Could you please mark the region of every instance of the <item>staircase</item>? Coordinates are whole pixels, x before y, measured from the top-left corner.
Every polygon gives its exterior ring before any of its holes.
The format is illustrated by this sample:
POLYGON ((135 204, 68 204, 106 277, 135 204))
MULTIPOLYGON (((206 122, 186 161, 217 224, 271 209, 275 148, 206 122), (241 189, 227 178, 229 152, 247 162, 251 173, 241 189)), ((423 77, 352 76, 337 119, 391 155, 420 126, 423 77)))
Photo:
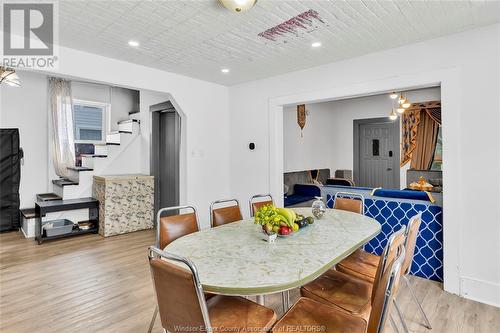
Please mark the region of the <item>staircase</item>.
POLYGON ((129 146, 139 139, 140 135, 140 120, 136 118, 138 116, 138 112, 129 113, 129 119, 118 122, 118 130, 110 133, 106 135, 106 144, 94 144, 94 154, 82 154, 82 166, 68 167, 69 173, 68 178, 63 178, 52 180, 53 193, 64 200, 75 199, 92 196, 92 192, 93 176, 114 172, 111 170, 107 171, 117 157, 121 154, 126 151, 129 146))

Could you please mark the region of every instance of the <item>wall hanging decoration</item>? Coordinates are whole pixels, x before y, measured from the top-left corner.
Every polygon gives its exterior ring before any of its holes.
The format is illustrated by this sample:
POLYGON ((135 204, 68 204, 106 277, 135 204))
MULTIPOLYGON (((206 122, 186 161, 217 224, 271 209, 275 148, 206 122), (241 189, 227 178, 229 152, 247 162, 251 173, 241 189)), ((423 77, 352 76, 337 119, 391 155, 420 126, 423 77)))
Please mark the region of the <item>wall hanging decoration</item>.
POLYGON ((297 121, 299 126, 301 130, 301 137, 303 137, 303 128, 305 127, 306 121, 306 113, 305 104, 301 104, 303 105, 297 105, 297 121))

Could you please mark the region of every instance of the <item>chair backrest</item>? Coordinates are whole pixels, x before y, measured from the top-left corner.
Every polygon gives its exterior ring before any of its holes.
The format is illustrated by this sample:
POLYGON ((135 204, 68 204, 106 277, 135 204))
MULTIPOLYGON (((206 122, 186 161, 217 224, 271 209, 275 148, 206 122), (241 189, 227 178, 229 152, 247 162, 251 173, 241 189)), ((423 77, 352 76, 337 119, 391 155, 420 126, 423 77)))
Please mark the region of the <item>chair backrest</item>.
POLYGON ((404 249, 405 237, 405 233, 406 227, 402 226, 399 230, 393 233, 389 238, 382 254, 380 257, 379 263, 376 271, 375 278, 372 290, 372 301, 373 301, 379 285, 381 282, 383 274, 385 273, 389 264, 393 261, 400 255, 401 249, 404 249))
POLYGON ((219 226, 224 224, 242 220, 242 216, 238 200, 236 199, 228 199, 226 200, 220 200, 213 202, 210 206, 210 213, 211 225, 212 227, 219 226), (227 206, 216 208, 217 205, 229 203, 231 202, 236 204, 235 205, 227 206))
POLYGON ((200 230, 197 216, 196 207, 187 205, 189 206, 179 206, 163 208, 159 210, 157 214, 156 247, 163 249, 170 243, 176 239, 183 236, 200 230), (178 214, 177 212, 181 210, 185 210, 187 209, 193 211, 189 213, 178 214), (161 216, 168 212, 176 212, 176 214, 167 216, 161 216))
POLYGON ((416 245, 416 241, 418 236, 419 230, 421 223, 421 219, 422 213, 420 212, 411 218, 406 229, 406 233, 405 250, 406 256, 402 268, 402 274, 408 274, 411 268, 412 263, 416 245))
POLYGON ((364 196, 360 194, 356 193, 344 192, 336 192, 334 199, 334 209, 338 209, 358 213, 364 215, 364 196))
POLYGON ((256 211, 261 207, 268 204, 273 204, 273 199, 271 195, 269 194, 259 194, 251 197, 249 201, 250 209, 250 213, 251 217, 253 217, 256 211))
POLYGON ((149 259, 150 267, 154 288, 156 293, 157 301, 162 327, 169 332, 183 331, 188 332, 196 331, 201 332, 205 330, 211 331, 211 327, 206 303, 201 285, 196 268, 192 262, 185 258, 168 253, 154 247, 150 247, 149 252, 149 259), (172 261, 183 263, 188 269, 176 265, 172 261))
POLYGON ((397 256, 387 263, 386 268, 377 287, 373 286, 375 291, 372 300, 372 306, 368 323, 367 333, 382 333, 384 330, 386 319, 389 313, 399 282, 401 275, 402 264, 404 260, 405 256, 404 244, 401 244, 397 252, 397 256))
POLYGON ((351 179, 343 178, 330 178, 326 180, 326 185, 334 185, 347 186, 351 186, 351 187, 355 186, 355 184, 351 179))

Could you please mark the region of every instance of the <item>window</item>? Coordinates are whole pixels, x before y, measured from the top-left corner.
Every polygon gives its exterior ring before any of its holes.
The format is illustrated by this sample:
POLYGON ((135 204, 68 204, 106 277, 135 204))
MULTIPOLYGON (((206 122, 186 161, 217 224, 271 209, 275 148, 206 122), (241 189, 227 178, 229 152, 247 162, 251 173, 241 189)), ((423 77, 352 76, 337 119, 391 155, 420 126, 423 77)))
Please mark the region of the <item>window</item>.
POLYGON ((438 135, 433 160, 431 167, 431 170, 442 170, 442 129, 443 128, 439 127, 438 135))
POLYGON ((74 133, 75 143, 102 143, 105 141, 106 127, 106 119, 109 107, 110 104, 77 100, 73 100, 73 111, 74 133))

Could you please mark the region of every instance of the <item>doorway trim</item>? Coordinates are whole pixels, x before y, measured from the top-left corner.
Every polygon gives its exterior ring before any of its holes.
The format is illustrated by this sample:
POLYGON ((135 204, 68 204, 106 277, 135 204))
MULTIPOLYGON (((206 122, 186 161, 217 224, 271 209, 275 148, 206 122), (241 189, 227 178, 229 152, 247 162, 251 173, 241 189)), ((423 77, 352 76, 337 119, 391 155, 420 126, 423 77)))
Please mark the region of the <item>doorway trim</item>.
POLYGON ((353 179, 355 184, 359 187, 360 155, 360 142, 359 138, 360 130, 360 126, 366 124, 391 124, 393 128, 392 134, 392 138, 394 150, 393 151, 394 157, 392 168, 396 189, 400 189, 400 165, 399 161, 400 155, 400 124, 399 120, 390 120, 387 116, 382 118, 375 118, 357 119, 353 120, 353 179))
MULTIPOLYGON (((462 169, 459 158, 461 153, 460 127, 461 117, 461 93, 460 68, 456 67, 393 76, 382 79, 344 85, 316 91, 301 92, 285 96, 270 98, 268 111, 269 123, 269 164, 268 177, 269 191, 275 199, 277 205, 283 205, 282 191, 283 187, 283 107, 289 105, 305 104, 366 96, 387 93, 396 90, 407 90, 437 86, 441 87, 442 118, 443 124, 443 157, 446 161, 447 166, 443 171, 443 182, 446 187, 446 193, 443 197, 443 206, 452 208, 463 207, 462 189, 460 188, 462 169)), ((443 260, 444 290, 462 296, 460 279, 462 218, 458 209, 446 209, 446 215, 443 219, 443 260)))
MULTIPOLYGON (((180 139, 179 162, 179 203, 184 205, 187 201, 187 117, 171 94, 162 92, 147 90, 150 92, 158 93, 164 95, 163 101, 171 104, 179 116, 180 118, 180 139)), ((150 153, 148 174, 152 175, 152 154, 153 144, 153 113, 161 110, 156 109, 150 109, 150 106, 152 106, 164 103, 162 102, 147 105, 147 117, 149 132, 147 135, 148 141, 145 149, 149 149, 150 153)))
POLYGON ((175 187, 175 203, 171 204, 171 206, 178 206, 180 201, 180 151, 182 130, 182 118, 170 101, 166 101, 156 104, 150 105, 149 109, 152 118, 151 127, 150 163, 150 174, 154 176, 154 200, 154 205, 155 217, 158 210, 164 207, 160 207, 160 182, 161 168, 160 149, 161 145, 160 142, 161 128, 160 124, 161 114, 166 113, 174 113, 177 115, 179 124, 178 129, 179 132, 176 136, 176 144, 174 148, 177 161, 176 160, 175 180, 176 178, 175 187))

